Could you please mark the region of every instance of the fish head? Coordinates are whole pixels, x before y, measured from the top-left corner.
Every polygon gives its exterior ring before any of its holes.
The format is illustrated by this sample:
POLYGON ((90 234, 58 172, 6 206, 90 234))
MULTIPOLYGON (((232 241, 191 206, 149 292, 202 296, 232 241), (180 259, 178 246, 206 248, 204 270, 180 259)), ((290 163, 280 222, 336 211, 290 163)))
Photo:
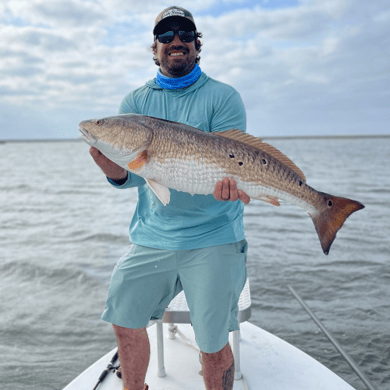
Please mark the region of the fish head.
POLYGON ((123 114, 109 117, 87 120, 80 122, 79 129, 85 141, 90 145, 100 150, 102 154, 122 167, 127 165, 129 161, 132 161, 138 154, 149 146, 153 137, 153 131, 145 122, 142 115, 134 114, 123 114))
POLYGON ((114 148, 128 151, 128 152, 137 150, 144 145, 149 145, 151 141, 153 133, 152 129, 150 127, 146 126, 140 115, 134 114, 124 114, 120 115, 82 121, 79 125, 79 129, 87 143, 94 146, 100 142, 109 144, 114 148))

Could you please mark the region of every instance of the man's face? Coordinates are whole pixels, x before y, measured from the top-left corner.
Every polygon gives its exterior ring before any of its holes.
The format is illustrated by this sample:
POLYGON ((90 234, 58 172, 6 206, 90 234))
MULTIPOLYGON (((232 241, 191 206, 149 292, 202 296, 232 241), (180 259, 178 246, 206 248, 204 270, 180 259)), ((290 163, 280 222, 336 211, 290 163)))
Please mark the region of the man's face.
MULTIPOLYGON (((171 77, 182 77, 190 73, 194 69, 196 58, 200 52, 195 49, 195 40, 191 42, 182 42, 176 33, 172 42, 165 44, 161 43, 156 39, 157 46, 154 50, 154 53, 160 64, 161 73, 166 76, 171 77)), ((159 33, 171 30, 175 31, 182 30, 188 30, 188 29, 176 22, 172 22, 162 31, 159 33)))

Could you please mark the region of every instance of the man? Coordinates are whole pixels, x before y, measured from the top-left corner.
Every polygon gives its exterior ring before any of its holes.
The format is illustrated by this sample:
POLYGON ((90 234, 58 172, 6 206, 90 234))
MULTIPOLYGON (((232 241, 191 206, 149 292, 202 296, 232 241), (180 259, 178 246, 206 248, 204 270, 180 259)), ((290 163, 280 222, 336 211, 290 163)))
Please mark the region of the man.
MULTIPOLYGON (((248 203, 250 199, 244 192, 238 190, 235 182, 226 178, 216 185, 214 196, 193 195, 171 190, 171 201, 166 207, 161 204, 145 183, 144 179, 126 171, 109 160, 92 146, 90 152, 95 161, 101 168, 112 185, 122 189, 137 186, 139 197, 137 207, 130 226, 130 239, 133 244, 129 252, 120 259, 113 272, 103 319, 112 323, 117 337, 124 388, 130 390, 149 389, 144 382, 149 361, 150 349, 146 326, 150 319, 161 318, 170 301, 184 288, 197 341, 202 353, 203 376, 207 390, 232 389, 234 378, 234 364, 232 352, 228 342, 229 331, 237 330, 238 300, 246 280, 246 245, 243 223, 243 203, 248 203)), ((200 37, 191 13, 179 7, 169 7, 158 15, 155 24, 153 49, 155 62, 159 67, 157 77, 126 96, 121 104, 119 113, 136 113, 184 123, 208 132, 223 131, 234 128, 245 131, 246 121, 245 110, 239 94, 231 87, 210 78, 199 69, 200 37)))

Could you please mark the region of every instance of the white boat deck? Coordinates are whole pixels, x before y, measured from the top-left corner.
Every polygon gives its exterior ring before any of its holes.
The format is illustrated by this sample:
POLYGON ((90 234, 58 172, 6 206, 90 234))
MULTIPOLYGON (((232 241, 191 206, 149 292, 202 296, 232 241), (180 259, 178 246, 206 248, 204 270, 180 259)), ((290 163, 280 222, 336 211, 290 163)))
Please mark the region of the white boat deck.
MULTIPOLYGON (((259 328, 248 322, 243 322, 241 326, 241 333, 242 339, 240 343, 241 367, 243 378, 235 381, 234 390, 350 390, 354 389, 330 370, 303 352, 273 335, 259 328)), ((151 347, 151 357, 146 379, 151 390, 197 390, 204 389, 203 379, 199 372, 201 368, 199 361, 199 351, 192 345, 196 345, 192 327, 188 323, 177 326, 189 342, 178 336, 172 340, 168 338, 168 325, 164 324, 164 351, 166 376, 161 378, 157 376, 157 334, 155 326, 148 328, 151 347)), ((92 389, 101 374, 114 354, 114 349, 84 372, 63 390, 79 390, 92 389)), ((111 371, 97 390, 122 390, 122 381, 111 371)))

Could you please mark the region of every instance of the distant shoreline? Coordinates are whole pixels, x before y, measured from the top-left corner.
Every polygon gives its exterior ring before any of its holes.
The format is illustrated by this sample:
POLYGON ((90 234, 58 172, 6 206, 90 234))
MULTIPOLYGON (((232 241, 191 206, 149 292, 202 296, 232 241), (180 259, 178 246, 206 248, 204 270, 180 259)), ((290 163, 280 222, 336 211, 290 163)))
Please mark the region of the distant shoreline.
MULTIPOLYGON (((293 136, 270 136, 258 137, 264 140, 288 140, 311 139, 347 139, 382 138, 390 138, 390 134, 379 134, 375 135, 321 135, 293 136)), ((85 140, 76 138, 77 139, 6 139, 0 140, 0 144, 9 143, 21 143, 58 142, 80 142, 85 140)))
POLYGON ((79 142, 84 140, 78 139, 8 139, 2 139, 4 140, 0 140, 0 143, 35 143, 44 142, 42 143, 49 142, 79 142))

